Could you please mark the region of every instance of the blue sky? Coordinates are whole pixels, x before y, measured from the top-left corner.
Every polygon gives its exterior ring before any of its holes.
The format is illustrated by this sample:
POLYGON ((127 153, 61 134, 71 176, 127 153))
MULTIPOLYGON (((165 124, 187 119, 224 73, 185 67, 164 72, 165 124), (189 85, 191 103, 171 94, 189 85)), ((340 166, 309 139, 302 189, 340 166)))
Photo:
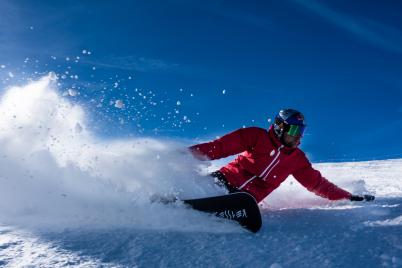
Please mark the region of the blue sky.
POLYGON ((115 137, 145 135, 193 140, 207 140, 244 126, 269 127, 268 118, 272 118, 282 107, 292 107, 304 112, 308 122, 308 128, 302 146, 313 161, 367 160, 402 157, 402 139, 398 138, 402 130, 402 4, 396 1, 303 1, 186 1, 182 0, 150 1, 20 1, 2 0, 0 6, 0 79, 4 88, 53 71, 60 76, 60 91, 65 92, 70 88, 79 95, 67 96, 86 107, 90 115, 93 131, 104 137, 115 137), (119 99, 125 106, 115 105, 119 99))

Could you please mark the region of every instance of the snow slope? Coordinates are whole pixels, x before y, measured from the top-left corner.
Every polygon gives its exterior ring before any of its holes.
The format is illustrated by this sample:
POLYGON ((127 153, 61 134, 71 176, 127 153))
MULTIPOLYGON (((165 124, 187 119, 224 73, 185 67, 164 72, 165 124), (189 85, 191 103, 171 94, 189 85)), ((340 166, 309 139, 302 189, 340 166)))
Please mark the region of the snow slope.
POLYGON ((290 177, 279 189, 262 202, 263 228, 258 234, 249 233, 233 223, 185 208, 179 204, 166 206, 149 201, 153 195, 177 195, 181 197, 195 197, 221 194, 223 190, 216 187, 210 179, 201 174, 207 169, 213 169, 228 160, 200 164, 182 150, 186 145, 176 141, 140 137, 124 140, 100 140, 89 130, 86 110, 58 94, 53 74, 25 86, 10 88, 3 95, 0 104, 0 170, 0 266, 9 267, 203 267, 381 267, 402 267, 402 179, 402 160, 320 164, 316 166, 328 179, 354 193, 372 193, 378 197, 373 203, 331 202, 316 196, 306 190, 290 177))

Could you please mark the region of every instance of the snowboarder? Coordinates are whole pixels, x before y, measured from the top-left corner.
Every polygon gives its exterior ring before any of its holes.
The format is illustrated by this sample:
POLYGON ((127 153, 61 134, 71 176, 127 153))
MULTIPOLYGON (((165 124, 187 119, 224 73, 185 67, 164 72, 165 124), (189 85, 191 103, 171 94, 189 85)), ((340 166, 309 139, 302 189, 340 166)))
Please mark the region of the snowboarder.
POLYGON ((298 148, 306 126, 305 120, 302 113, 293 109, 283 109, 277 115, 274 122, 268 130, 256 127, 242 128, 213 141, 192 146, 188 149, 199 160, 213 160, 239 154, 236 159, 212 174, 218 184, 227 188, 229 192, 245 191, 255 197, 256 201, 260 202, 281 184, 289 175, 293 175, 295 179, 310 191, 322 197, 332 200, 348 199, 352 201, 373 201, 375 196, 367 195, 354 195, 338 187, 324 178, 318 170, 314 169, 302 150, 298 148))

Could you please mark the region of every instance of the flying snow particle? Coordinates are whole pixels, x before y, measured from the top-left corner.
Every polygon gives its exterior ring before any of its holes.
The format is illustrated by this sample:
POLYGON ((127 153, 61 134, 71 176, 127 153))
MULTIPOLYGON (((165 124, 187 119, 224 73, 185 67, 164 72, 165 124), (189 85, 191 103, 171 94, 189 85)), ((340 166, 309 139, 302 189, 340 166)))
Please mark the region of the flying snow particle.
POLYGON ((87 54, 87 50, 83 49, 85 50, 82 50, 82 54, 87 54))
POLYGON ((68 89, 68 91, 67 91, 69 96, 70 96, 74 97, 78 95, 78 91, 77 91, 73 89, 68 89))
POLYGON ((114 105, 115 107, 121 109, 125 107, 123 106, 125 106, 123 101, 121 100, 116 100, 114 105))
POLYGON ((4 69, 5 67, 6 69, 6 65, 1 65, 0 68, 4 69))
POLYGON ((77 122, 75 126, 75 132, 80 133, 82 132, 83 128, 78 122, 77 122))
POLYGON ((34 26, 30 26, 30 28, 29 26, 30 30, 34 30, 34 26))
POLYGON ((224 96, 226 94, 226 90, 223 90, 222 93, 224 96))
POLYGON ((96 70, 96 67, 92 67, 92 70, 96 70))
POLYGON ((54 72, 49 72, 48 74, 48 78, 52 81, 56 81, 58 78, 56 73, 54 72))
POLYGON ((273 119, 269 118, 267 119, 268 123, 271 123, 273 121, 271 120, 273 119))
POLYGON ((178 105, 176 106, 178 106, 182 105, 181 104, 180 100, 179 102, 178 100, 176 104, 178 105))
POLYGON ((13 76, 15 75, 11 72, 8 72, 8 76, 11 78, 15 77, 13 76))

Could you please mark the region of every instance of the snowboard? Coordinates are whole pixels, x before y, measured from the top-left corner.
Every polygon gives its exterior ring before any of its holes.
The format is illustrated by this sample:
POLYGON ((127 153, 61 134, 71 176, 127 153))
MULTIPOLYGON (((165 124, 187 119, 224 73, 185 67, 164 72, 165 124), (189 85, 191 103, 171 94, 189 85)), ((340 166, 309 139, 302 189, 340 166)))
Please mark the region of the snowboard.
POLYGON ((218 217, 236 221, 242 226, 252 232, 256 233, 261 228, 262 222, 260 211, 257 203, 253 196, 244 192, 239 192, 237 193, 233 193, 226 195, 195 199, 181 200, 186 204, 197 210, 213 214, 218 217))

